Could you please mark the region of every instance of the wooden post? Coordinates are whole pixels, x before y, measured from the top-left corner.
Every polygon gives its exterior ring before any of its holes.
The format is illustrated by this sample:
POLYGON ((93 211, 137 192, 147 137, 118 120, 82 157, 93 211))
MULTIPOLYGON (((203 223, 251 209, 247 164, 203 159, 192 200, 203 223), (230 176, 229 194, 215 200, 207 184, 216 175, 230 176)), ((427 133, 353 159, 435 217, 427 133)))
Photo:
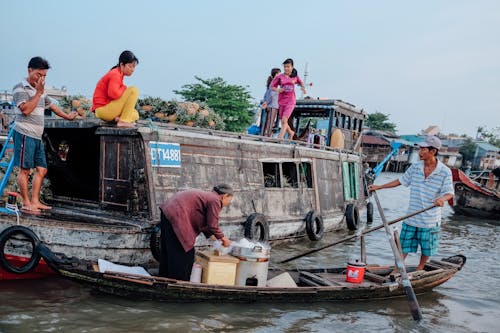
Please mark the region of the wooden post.
POLYGON ((312 160, 312 172, 314 191, 315 205, 315 209, 318 214, 322 213, 321 212, 321 209, 318 190, 318 185, 316 165, 316 160, 314 157, 312 160))
POLYGON ((365 237, 363 234, 361 237, 361 261, 366 264, 366 248, 365 237))

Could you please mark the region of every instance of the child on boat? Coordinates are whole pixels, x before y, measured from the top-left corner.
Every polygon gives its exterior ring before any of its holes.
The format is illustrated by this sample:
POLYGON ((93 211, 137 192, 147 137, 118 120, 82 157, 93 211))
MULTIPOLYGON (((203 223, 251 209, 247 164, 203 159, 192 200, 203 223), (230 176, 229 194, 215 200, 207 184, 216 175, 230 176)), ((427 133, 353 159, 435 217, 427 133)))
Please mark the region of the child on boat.
POLYGON ((272 89, 271 84, 274 78, 282 72, 279 68, 273 68, 267 80, 266 87, 267 89, 262 101, 261 106, 265 117, 262 117, 261 126, 261 135, 266 136, 272 136, 273 128, 275 124, 278 113, 279 106, 278 101, 278 92, 272 89))
POLYGON ((279 93, 278 99, 279 107, 279 117, 281 120, 281 130, 279 136, 282 140, 287 132, 290 139, 293 139, 295 132, 289 127, 288 120, 294 110, 296 102, 295 87, 296 83, 300 86, 303 93, 306 94, 306 89, 296 70, 293 68, 294 64, 292 59, 288 58, 283 63, 285 72, 276 76, 271 85, 273 90, 279 93))

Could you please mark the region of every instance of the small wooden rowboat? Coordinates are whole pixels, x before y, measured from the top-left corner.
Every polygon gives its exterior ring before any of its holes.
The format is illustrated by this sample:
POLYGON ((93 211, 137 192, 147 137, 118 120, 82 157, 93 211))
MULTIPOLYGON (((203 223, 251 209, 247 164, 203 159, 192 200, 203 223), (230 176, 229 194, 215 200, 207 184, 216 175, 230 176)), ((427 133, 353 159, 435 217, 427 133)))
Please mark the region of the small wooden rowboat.
MULTIPOLYGON (((154 300, 172 302, 197 302, 201 301, 218 302, 308 302, 377 299, 405 296, 405 290, 398 281, 398 277, 391 276, 387 277, 394 267, 386 266, 367 266, 362 284, 346 282, 346 267, 296 270, 278 270, 270 269, 267 277, 272 278, 285 272, 289 273, 297 285, 296 287, 267 287, 218 285, 188 282, 154 276, 147 276, 107 271, 102 274, 96 269, 97 265, 94 261, 68 259, 63 256, 54 254, 45 246, 41 244, 38 249, 44 260, 63 277, 90 287, 94 290, 102 293, 131 298, 138 300, 154 300)), ((414 271, 415 268, 408 267, 408 274, 415 293, 420 294, 429 291, 450 279, 465 264, 466 258, 461 255, 457 255, 439 260, 431 260, 422 271, 414 271)))

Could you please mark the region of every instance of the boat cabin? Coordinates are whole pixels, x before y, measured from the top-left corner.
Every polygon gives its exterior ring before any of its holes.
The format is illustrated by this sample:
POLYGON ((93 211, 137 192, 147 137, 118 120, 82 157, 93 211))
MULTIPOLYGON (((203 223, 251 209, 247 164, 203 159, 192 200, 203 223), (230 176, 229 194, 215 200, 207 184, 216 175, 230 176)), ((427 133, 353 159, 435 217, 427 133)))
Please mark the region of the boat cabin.
MULTIPOLYGON (((159 206, 176 192, 193 188, 207 190, 220 183, 227 183, 235 189, 235 195, 232 204, 221 211, 220 224, 226 236, 233 239, 247 238, 263 241, 274 241, 308 236, 312 240, 321 239, 323 232, 344 227, 355 229, 359 220, 358 206, 364 205, 364 192, 362 188, 362 156, 356 149, 358 137, 365 115, 363 111, 341 101, 299 100, 292 119, 298 129, 317 126, 319 121, 326 120, 324 131, 315 134, 324 138, 313 142, 295 141, 281 141, 275 138, 189 127, 171 123, 139 121, 137 128, 127 129, 116 128, 94 118, 68 121, 47 117, 44 136, 48 167, 44 199, 54 208, 37 218, 21 214, 22 223, 32 226, 43 240, 57 244, 57 251, 81 257, 83 247, 88 258, 104 258, 115 262, 140 264, 150 262, 155 227, 160 219, 159 206), (333 146, 332 138, 337 138, 342 135, 343 147, 333 146)), ((2 213, 0 229, 15 222, 15 216, 8 218, 2 213)), ((198 246, 209 244, 201 235, 197 241, 198 246)))

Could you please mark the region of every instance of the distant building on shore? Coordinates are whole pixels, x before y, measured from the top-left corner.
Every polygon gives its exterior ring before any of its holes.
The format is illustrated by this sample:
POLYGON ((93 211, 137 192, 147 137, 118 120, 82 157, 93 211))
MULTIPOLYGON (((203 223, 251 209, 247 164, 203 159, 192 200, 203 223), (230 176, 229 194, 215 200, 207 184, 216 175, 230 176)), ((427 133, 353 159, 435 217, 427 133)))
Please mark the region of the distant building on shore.
POLYGON ((499 166, 500 166, 500 148, 493 145, 488 142, 484 141, 475 141, 476 149, 472 163, 472 168, 481 170, 485 169, 489 169, 491 170, 499 166))

